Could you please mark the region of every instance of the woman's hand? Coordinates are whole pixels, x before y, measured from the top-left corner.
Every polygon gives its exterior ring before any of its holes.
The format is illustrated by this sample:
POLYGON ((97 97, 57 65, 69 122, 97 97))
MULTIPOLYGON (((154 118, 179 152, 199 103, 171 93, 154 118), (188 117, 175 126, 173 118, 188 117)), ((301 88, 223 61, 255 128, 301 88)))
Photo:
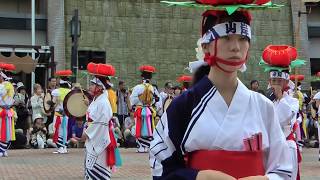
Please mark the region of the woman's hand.
POLYGON ((248 177, 238 179, 240 180, 266 180, 270 179, 266 176, 250 176, 248 177))
POLYGON ((204 170, 199 172, 196 178, 196 180, 235 180, 237 179, 229 175, 219 171, 209 170, 204 170))
POLYGON ((272 88, 275 95, 278 100, 280 100, 283 96, 283 94, 282 87, 278 85, 272 85, 272 88))

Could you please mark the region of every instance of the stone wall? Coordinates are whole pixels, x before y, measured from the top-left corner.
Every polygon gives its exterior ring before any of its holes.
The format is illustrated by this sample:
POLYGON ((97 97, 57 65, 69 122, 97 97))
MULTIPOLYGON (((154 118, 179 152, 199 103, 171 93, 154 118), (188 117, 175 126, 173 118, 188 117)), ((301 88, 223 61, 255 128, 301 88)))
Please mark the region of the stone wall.
MULTIPOLYGON (((185 69, 190 61, 195 60, 195 52, 196 42, 199 37, 201 16, 201 11, 192 9, 169 7, 160 4, 158 0, 65 0, 65 13, 66 37, 69 37, 69 23, 74 9, 78 7, 82 26, 79 50, 106 50, 107 62, 113 64, 116 68, 118 77, 125 80, 129 85, 133 85, 139 82, 139 77, 140 73, 136 70, 140 64, 149 64, 153 65, 158 69, 157 73, 154 77, 155 81, 161 88, 167 80, 174 81, 180 75, 187 72, 185 69)), ((275 2, 287 5, 280 10, 264 11, 255 12, 253 26, 254 36, 250 53, 250 59, 248 63, 248 72, 239 76, 247 83, 253 79, 262 80, 261 85, 265 87, 267 77, 258 65, 261 53, 265 46, 272 43, 277 44, 293 44, 292 27, 292 20, 290 4, 290 0, 275 0, 275 2)), ((71 38, 66 38, 66 54, 67 64, 71 60, 71 38)))

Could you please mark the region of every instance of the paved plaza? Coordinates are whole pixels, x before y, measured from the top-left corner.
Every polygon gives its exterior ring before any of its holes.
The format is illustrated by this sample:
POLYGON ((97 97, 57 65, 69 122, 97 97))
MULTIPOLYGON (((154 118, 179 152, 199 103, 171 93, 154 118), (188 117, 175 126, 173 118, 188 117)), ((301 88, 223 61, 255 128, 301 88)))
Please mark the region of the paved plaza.
MULTIPOLYGON (((4 158, 0 158, 0 180, 54 180, 79 180, 83 179, 83 149, 71 149, 69 154, 62 155, 52 154, 53 149, 38 150, 32 149, 26 150, 12 150, 9 152, 10 157, 4 158)), ((148 154, 137 154, 134 149, 121 149, 124 165, 114 173, 112 179, 119 180, 147 180, 151 179, 150 171, 148 163, 148 154)), ((320 180, 320 163, 317 159, 317 149, 304 149, 302 168, 302 180, 320 180)))

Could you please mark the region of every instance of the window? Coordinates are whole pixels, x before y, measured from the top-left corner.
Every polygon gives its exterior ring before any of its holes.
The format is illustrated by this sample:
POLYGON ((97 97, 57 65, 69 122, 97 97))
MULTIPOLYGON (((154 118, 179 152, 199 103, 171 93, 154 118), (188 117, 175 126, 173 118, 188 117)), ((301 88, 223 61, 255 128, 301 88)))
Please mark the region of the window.
POLYGON ((316 74, 318 72, 320 72, 320 58, 310 58, 311 73, 312 76, 316 74))
POLYGON ((91 62, 96 63, 106 63, 106 52, 104 51, 78 51, 78 65, 80 70, 86 70, 87 66, 87 64, 91 62))

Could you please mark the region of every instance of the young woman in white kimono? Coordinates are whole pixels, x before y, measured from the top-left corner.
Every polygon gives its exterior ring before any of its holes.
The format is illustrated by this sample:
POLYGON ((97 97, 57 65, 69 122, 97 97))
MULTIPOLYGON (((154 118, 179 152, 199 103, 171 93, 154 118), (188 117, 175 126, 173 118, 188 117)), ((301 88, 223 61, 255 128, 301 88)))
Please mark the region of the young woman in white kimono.
MULTIPOLYGON (((317 109, 318 107, 317 117, 318 119, 317 120, 318 136, 318 141, 320 144, 320 92, 318 92, 313 98, 314 102, 315 101, 317 109)), ((319 148, 319 154, 318 159, 320 162, 320 145, 319 148)))
POLYGON ((57 70, 56 75, 60 77, 60 81, 59 83, 60 87, 52 91, 51 94, 53 98, 53 102, 51 103, 55 103, 55 110, 53 122, 54 126, 54 132, 53 141, 57 146, 57 150, 52 153, 59 154, 63 154, 68 153, 67 147, 68 135, 68 121, 69 119, 67 115, 65 114, 63 106, 63 102, 65 97, 71 90, 71 84, 68 80, 68 77, 72 75, 72 72, 69 70, 64 70, 62 71, 58 71, 57 70))
POLYGON ((162 107, 162 102, 161 97, 158 91, 151 83, 152 74, 155 72, 155 68, 153 66, 146 65, 140 66, 141 76, 143 79, 143 83, 139 84, 134 87, 130 96, 130 101, 131 105, 135 107, 135 113, 134 113, 136 129, 135 135, 137 140, 138 147, 137 152, 142 153, 148 152, 151 139, 152 141, 152 136, 155 125, 154 120, 158 111, 160 111, 162 107))
POLYGON ((287 86, 289 79, 285 79, 289 77, 289 75, 285 72, 276 73, 270 72, 271 77, 270 78, 270 83, 276 98, 274 101, 274 103, 279 122, 284 134, 287 139, 288 146, 290 147, 290 151, 286 152, 292 157, 293 173, 291 179, 296 180, 298 173, 298 156, 297 151, 298 151, 295 139, 295 134, 293 129, 297 121, 297 114, 299 110, 299 104, 298 99, 292 97, 284 90, 287 86), (288 75, 283 75, 281 78, 281 74, 286 74, 288 75))
POLYGON ((291 179, 294 180, 300 180, 299 165, 302 159, 297 143, 297 128, 299 128, 299 123, 297 119, 299 111, 299 99, 292 97, 298 92, 294 92, 295 85, 290 79, 290 75, 289 73, 290 69, 293 69, 304 64, 304 61, 297 59, 298 54, 296 48, 286 45, 270 45, 265 48, 262 54, 262 60, 259 64, 269 70, 270 79, 269 81, 269 85, 274 95, 275 99, 273 100, 279 122, 287 141, 290 151, 287 152, 292 158, 293 171, 291 179))
POLYGON ((0 72, 0 157, 7 157, 8 155, 7 150, 9 149, 10 143, 11 142, 16 140, 15 133, 15 121, 17 117, 17 116, 12 106, 14 103, 14 98, 13 100, 14 92, 14 86, 7 80, 12 79, 6 76, 2 70, 6 70, 5 66, 6 65, 1 63, 0 66, 1 71, 0 72))
POLYGON ((292 175, 291 159, 287 152, 288 148, 272 102, 262 95, 249 90, 237 77, 237 70, 241 69, 247 60, 251 37, 250 20, 250 14, 246 11, 237 11, 230 15, 223 11, 216 11, 212 10, 204 12, 202 45, 205 55, 205 63, 211 67, 208 76, 203 77, 187 91, 175 99, 159 121, 153 135, 154 139, 150 145, 150 164, 154 179, 202 180, 207 179, 268 179, 272 180, 289 179, 292 175))
POLYGON ((108 91, 106 91, 108 86, 107 80, 105 76, 113 76, 115 72, 113 66, 104 64, 99 64, 99 68, 90 69, 88 64, 88 72, 97 76, 93 79, 92 79, 89 91, 93 95, 94 99, 90 104, 87 111, 87 119, 88 125, 84 131, 84 136, 86 139, 85 146, 86 144, 85 171, 85 179, 100 180, 106 180, 110 179, 112 171, 113 166, 116 165, 116 160, 117 156, 115 152, 116 145, 116 141, 113 133, 111 127, 111 120, 113 116, 111 105, 108 99, 108 91), (104 72, 94 72, 98 69, 104 72))

